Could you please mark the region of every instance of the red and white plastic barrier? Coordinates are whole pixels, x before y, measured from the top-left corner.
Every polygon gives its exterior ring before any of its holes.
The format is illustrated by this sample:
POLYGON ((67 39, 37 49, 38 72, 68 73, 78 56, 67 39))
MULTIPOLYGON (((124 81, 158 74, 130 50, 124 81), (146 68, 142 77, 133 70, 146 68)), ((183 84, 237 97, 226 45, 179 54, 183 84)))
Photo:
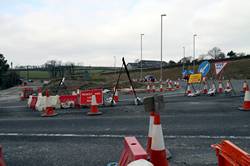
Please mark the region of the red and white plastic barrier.
POLYGON ((210 146, 214 149, 215 149, 217 158, 218 158, 218 166, 250 166, 250 154, 249 154, 238 147, 231 142, 227 140, 223 140, 220 144, 214 144, 210 146))
POLYGON ((0 144, 0 166, 6 166, 4 159, 4 158, 2 150, 2 146, 0 144))
POLYGON ((140 144, 135 137, 125 137, 124 140, 124 146, 119 162, 119 166, 126 166, 130 163, 137 160, 142 159, 148 160, 147 159, 147 154, 146 152, 140 144))

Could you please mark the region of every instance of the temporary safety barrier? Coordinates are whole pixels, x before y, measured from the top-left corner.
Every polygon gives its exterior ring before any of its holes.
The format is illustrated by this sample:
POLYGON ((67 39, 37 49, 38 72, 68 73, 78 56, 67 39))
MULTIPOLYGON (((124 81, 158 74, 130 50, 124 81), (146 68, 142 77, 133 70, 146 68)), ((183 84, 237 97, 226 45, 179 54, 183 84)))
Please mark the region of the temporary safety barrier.
POLYGON ((210 146, 215 149, 217 158, 218 158, 218 166, 249 166, 250 164, 250 154, 249 154, 241 149, 231 142, 227 140, 223 140, 220 144, 214 144, 210 146))
POLYGON ((0 144, 0 166, 6 166, 4 159, 4 158, 2 150, 2 146, 0 144))
POLYGON ((41 111, 43 111, 45 108, 45 96, 39 95, 38 94, 36 105, 35 106, 36 110, 41 111))
POLYGON ((92 100, 92 95, 94 94, 96 97, 96 101, 98 105, 102 105, 103 103, 103 93, 102 91, 104 90, 100 89, 94 89, 92 90, 84 90, 80 91, 80 105, 90 105, 92 100))
POLYGON ((78 102, 78 96, 76 95, 63 95, 59 97, 59 98, 61 105, 62 108, 71 108, 76 106, 78 102))
POLYGON ((55 96, 49 96, 48 99, 48 105, 56 109, 62 108, 61 107, 60 100, 59 101, 59 96, 57 95, 55 96))
POLYGON ((48 90, 46 90, 45 103, 45 108, 42 113, 41 116, 44 117, 49 117, 57 115, 57 114, 54 109, 56 108, 54 107, 58 104, 59 106, 60 106, 60 102, 59 104, 58 103, 59 99, 59 98, 58 94, 57 96, 49 96, 49 94, 48 90))
POLYGON ((34 110, 35 110, 36 106, 35 108, 37 101, 38 97, 36 96, 31 96, 31 101, 29 107, 30 108, 34 110))
POLYGON ((124 140, 124 148, 121 155, 119 162, 119 166, 127 166, 130 162, 141 159, 147 159, 147 154, 146 152, 140 144, 135 137, 125 137, 124 140))

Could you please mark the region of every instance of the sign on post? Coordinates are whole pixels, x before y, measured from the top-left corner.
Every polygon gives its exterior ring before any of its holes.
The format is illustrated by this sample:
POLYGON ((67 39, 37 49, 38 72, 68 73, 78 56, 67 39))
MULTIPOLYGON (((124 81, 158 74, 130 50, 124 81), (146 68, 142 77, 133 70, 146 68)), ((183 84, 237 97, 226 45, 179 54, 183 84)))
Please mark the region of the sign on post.
POLYGON ((216 64, 215 62, 215 67, 216 75, 220 73, 225 66, 226 66, 227 62, 217 62, 216 64))
POLYGON ((190 75, 188 83, 191 84, 196 83, 200 83, 201 81, 202 76, 200 72, 199 74, 192 74, 190 75))
POLYGON ((90 105, 91 103, 92 95, 94 94, 96 96, 96 100, 97 104, 102 105, 103 103, 103 95, 102 91, 104 90, 100 89, 94 89, 92 90, 84 90, 80 91, 80 105, 90 105))
POLYGON ((210 63, 207 61, 202 62, 199 66, 198 71, 198 72, 202 74, 203 77, 205 77, 209 71, 210 69, 210 63))

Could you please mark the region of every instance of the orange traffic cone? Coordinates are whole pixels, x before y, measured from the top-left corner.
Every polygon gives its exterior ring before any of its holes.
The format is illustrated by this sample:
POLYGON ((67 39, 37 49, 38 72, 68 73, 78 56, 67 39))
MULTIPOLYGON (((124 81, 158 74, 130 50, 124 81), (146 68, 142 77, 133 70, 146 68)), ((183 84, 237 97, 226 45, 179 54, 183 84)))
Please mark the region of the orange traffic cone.
POLYGON ((129 93, 133 94, 133 89, 131 85, 130 88, 129 93))
POLYGON ((243 86, 243 90, 244 94, 248 89, 249 91, 249 88, 247 82, 248 81, 244 81, 243 86))
POLYGON ((164 85, 160 84, 160 92, 163 92, 163 86, 164 85))
POLYGON ((118 90, 116 90, 115 93, 114 97, 114 101, 117 103, 119 101, 118 90))
POLYGON ((56 113, 54 108, 50 105, 48 101, 49 99, 48 100, 49 96, 49 93, 47 89, 46 92, 46 97, 45 101, 46 99, 45 104, 46 104, 45 111, 44 109, 41 115, 43 117, 49 117, 57 115, 57 113, 56 113))
POLYGON ((241 110, 246 111, 250 111, 250 91, 248 90, 246 90, 244 98, 244 102, 242 107, 238 108, 241 110))
POLYGON ((204 80, 203 84, 204 84, 203 90, 203 94, 207 94, 208 92, 208 88, 206 82, 204 80))
POLYGON ((187 95, 191 93, 192 93, 191 88, 189 83, 187 89, 186 93, 187 95))
POLYGON ((150 85, 148 83, 147 88, 147 92, 150 93, 150 85))
POLYGON ((155 90, 155 85, 153 83, 152 87, 152 91, 154 94, 155 90))
POLYGON ((152 132, 154 121, 154 116, 155 112, 153 111, 151 111, 150 114, 149 124, 149 128, 147 142, 147 149, 146 150, 148 155, 150 156, 152 141, 152 132))
POLYGON ((180 88, 180 84, 178 80, 176 83, 176 89, 179 89, 180 88))
POLYGON ((91 108, 90 112, 87 113, 87 115, 100 115, 103 113, 98 110, 98 105, 96 99, 96 97, 93 93, 91 100, 91 106, 90 110, 91 108))
POLYGON ((150 157, 151 160, 150 161, 154 164, 152 165, 159 166, 168 166, 168 162, 166 156, 167 156, 165 147, 164 140, 161 123, 160 122, 160 116, 159 114, 155 114, 154 118, 154 122, 152 134, 152 141, 150 157))
POLYGON ((231 89, 231 86, 229 81, 227 81, 226 88, 227 89, 231 89))
POLYGON ((218 93, 223 93, 223 88, 222 83, 223 82, 219 81, 218 93))

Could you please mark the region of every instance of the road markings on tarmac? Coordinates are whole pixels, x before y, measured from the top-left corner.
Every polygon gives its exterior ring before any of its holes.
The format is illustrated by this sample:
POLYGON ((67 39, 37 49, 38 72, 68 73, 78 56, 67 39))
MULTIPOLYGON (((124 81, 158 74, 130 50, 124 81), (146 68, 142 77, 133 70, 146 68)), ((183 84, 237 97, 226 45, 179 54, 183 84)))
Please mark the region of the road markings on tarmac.
POLYGON ((27 106, 6 106, 4 107, 0 107, 0 109, 4 109, 13 108, 27 108, 27 106))
MULTIPOLYGON (((122 138, 126 136, 127 135, 121 135, 103 134, 61 134, 57 133, 53 134, 41 133, 34 134, 30 133, 0 133, 0 136, 17 136, 36 137, 72 137, 91 138, 122 138)), ((164 138, 169 139, 176 139, 180 138, 187 139, 239 139, 250 140, 250 136, 217 136, 199 135, 167 135, 169 136, 164 136, 164 138)), ((140 138, 145 138, 148 136, 140 135, 135 135, 135 137, 140 138)))

